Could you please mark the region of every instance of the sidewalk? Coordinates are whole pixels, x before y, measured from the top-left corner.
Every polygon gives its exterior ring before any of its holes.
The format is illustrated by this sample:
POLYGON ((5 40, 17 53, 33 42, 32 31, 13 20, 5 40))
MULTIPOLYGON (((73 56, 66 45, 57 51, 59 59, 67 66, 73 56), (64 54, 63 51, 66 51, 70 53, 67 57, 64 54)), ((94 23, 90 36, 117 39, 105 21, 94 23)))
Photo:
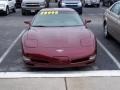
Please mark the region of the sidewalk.
POLYGON ((0 79, 0 90, 120 90, 120 77, 80 77, 78 78, 24 78, 8 79, 0 79))

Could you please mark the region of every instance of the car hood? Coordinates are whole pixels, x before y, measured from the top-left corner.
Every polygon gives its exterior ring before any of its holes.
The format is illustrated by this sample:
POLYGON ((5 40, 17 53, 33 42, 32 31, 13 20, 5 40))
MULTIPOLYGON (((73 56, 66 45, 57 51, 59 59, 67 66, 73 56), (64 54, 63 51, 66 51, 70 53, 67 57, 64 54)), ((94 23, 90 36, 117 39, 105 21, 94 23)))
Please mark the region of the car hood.
POLYGON ((7 1, 0 1, 0 4, 2 4, 6 5, 7 3, 7 1))
POLYGON ((93 40, 92 39, 93 34, 83 26, 84 27, 53 27, 45 28, 47 27, 33 28, 32 26, 31 30, 27 31, 24 37, 24 43, 25 47, 31 48, 35 47, 34 48, 36 47, 37 48, 45 47, 43 48, 71 48, 75 47, 75 48, 77 47, 90 46, 94 44, 93 42, 95 41, 93 40))

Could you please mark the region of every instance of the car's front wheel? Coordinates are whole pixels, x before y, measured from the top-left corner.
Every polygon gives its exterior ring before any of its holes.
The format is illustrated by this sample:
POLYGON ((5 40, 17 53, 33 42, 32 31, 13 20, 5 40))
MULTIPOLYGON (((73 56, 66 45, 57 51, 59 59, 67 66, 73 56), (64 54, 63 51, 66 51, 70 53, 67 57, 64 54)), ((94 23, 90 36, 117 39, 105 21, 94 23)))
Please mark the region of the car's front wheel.
POLYGON ((108 31, 108 27, 106 23, 104 26, 104 34, 105 38, 108 38, 106 39, 110 38, 110 35, 108 31))
POLYGON ((100 5, 101 4, 97 4, 98 9, 100 5))
POLYGON ((5 15, 8 15, 9 13, 9 7, 7 6, 6 8, 5 15))
POLYGON ((16 6, 14 6, 15 7, 11 10, 15 13, 16 11, 16 6))
POLYGON ((27 11, 23 9, 21 11, 22 15, 27 15, 27 11))

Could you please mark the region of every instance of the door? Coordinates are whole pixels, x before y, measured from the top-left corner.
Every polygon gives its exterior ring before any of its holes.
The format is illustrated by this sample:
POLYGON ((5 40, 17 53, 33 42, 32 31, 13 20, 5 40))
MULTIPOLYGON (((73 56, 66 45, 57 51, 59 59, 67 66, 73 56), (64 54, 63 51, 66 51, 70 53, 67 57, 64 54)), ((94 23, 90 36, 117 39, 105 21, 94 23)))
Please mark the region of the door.
POLYGON ((116 4, 111 7, 113 8, 111 8, 107 19, 107 23, 109 32, 112 36, 118 40, 120 39, 118 38, 120 35, 120 33, 118 36, 118 32, 120 29, 120 23, 119 25, 120 21, 119 22, 120 18, 119 20, 120 7, 120 3, 116 3, 116 4))

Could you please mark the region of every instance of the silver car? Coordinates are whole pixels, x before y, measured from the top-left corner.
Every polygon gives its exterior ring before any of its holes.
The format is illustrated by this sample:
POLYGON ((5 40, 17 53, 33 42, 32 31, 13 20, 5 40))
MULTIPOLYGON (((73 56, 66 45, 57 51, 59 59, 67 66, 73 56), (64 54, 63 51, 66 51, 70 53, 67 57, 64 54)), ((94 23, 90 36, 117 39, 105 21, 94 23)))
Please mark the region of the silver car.
POLYGON ((41 9, 46 7, 47 5, 47 4, 46 0, 22 0, 21 9, 22 15, 26 15, 28 11, 29 12, 35 12, 40 10, 41 9))
POLYGON ((86 6, 91 6, 91 5, 99 7, 100 5, 100 0, 82 0, 84 8, 86 6))
POLYGON ((120 1, 119 1, 115 3, 109 8, 105 11, 103 24, 104 28, 104 34, 106 38, 109 38, 111 36, 116 39, 116 40, 120 42, 120 1))

